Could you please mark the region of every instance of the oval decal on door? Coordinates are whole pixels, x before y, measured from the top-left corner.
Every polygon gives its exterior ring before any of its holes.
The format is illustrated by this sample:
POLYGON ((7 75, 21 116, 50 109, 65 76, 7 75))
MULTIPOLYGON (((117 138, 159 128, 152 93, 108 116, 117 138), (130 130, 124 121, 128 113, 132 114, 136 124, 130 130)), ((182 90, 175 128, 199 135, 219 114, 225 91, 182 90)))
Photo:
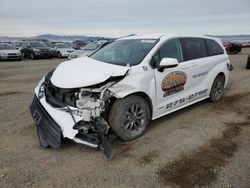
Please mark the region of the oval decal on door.
POLYGON ((176 71, 167 75, 163 80, 161 86, 162 90, 165 92, 164 97, 168 96, 169 95, 174 94, 183 90, 184 90, 184 86, 187 80, 187 77, 185 73, 186 72, 176 71))

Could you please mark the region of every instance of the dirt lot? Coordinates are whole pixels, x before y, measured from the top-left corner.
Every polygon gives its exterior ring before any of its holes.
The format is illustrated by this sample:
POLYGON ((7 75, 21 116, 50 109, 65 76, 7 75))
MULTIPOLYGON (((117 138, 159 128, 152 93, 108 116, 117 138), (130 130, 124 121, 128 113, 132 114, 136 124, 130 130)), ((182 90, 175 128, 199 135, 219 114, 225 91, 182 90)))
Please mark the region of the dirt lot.
POLYGON ((50 70, 58 65, 63 59, 26 61, 18 62, 0 62, 0 157, 0 187, 119 187, 219 187, 226 187, 245 188, 250 187, 250 70, 245 69, 246 59, 250 49, 244 49, 242 53, 230 57, 234 70, 231 74, 230 82, 226 91, 223 100, 215 104, 204 101, 152 122, 146 134, 137 140, 129 142, 114 142, 114 148, 115 158, 111 161, 107 161, 104 155, 98 150, 75 144, 68 141, 64 144, 62 149, 57 150, 40 148, 34 124, 29 112, 28 107, 33 95, 33 90, 40 78, 50 70))

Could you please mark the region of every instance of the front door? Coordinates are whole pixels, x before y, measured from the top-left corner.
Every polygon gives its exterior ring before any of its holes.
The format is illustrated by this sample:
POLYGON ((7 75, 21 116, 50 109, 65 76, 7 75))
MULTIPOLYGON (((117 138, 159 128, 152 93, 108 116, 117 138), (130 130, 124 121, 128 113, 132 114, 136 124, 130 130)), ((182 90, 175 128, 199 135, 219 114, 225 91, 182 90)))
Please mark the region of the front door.
POLYGON ((153 57, 153 61, 155 62, 155 75, 157 102, 156 116, 158 117, 163 115, 169 112, 169 111, 173 111, 177 108, 182 106, 188 102, 184 99, 191 93, 195 85, 192 81, 192 78, 197 67, 190 61, 185 62, 184 59, 184 53, 183 55, 181 44, 179 39, 172 39, 165 42, 158 51, 153 57), (165 68, 162 72, 157 69, 159 66, 161 59, 166 58, 173 58, 177 59, 179 63, 177 67, 169 68, 165 68))

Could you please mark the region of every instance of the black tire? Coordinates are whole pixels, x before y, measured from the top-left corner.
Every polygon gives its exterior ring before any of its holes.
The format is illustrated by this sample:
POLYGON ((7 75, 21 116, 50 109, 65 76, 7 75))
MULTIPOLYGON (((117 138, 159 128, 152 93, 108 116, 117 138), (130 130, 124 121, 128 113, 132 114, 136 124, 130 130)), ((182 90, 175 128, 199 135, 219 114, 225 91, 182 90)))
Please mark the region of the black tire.
POLYGON ((57 55, 58 58, 61 58, 62 57, 60 52, 58 52, 57 55))
POLYGON ((26 57, 25 56, 24 52, 21 52, 21 57, 22 59, 26 57))
POLYGON ((135 139, 141 136, 146 130, 146 128, 150 121, 150 109, 148 104, 142 97, 136 96, 131 95, 123 99, 120 99, 116 100, 111 109, 109 116, 109 123, 113 132, 119 137, 123 140, 130 140, 135 139))
POLYGON ((35 56, 33 52, 30 54, 30 57, 33 61, 35 58, 35 56))
POLYGON ((36 124, 37 132, 38 136, 40 145, 41 147, 48 148, 49 146, 48 142, 47 141, 46 134, 44 132, 43 128, 41 126, 37 125, 36 124))
POLYGON ((246 69, 250 69, 250 55, 249 55, 247 60, 246 69))
POLYGON ((215 102, 220 100, 223 96, 224 91, 225 77, 224 75, 218 75, 215 79, 212 86, 210 93, 210 95, 209 99, 211 102, 215 102))

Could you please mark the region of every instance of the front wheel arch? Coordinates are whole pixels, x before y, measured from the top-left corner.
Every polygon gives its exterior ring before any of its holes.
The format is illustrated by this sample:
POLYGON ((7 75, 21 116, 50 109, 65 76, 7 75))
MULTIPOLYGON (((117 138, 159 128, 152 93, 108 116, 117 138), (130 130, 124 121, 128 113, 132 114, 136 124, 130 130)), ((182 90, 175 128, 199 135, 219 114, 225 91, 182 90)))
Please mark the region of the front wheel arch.
POLYGON ((215 77, 210 90, 209 99, 210 102, 215 102, 220 100, 223 96, 223 91, 225 87, 226 78, 224 73, 223 72, 219 72, 221 73, 217 74, 217 76, 215 77), (218 81, 222 81, 223 85, 222 83, 222 88, 217 88, 221 90, 221 93, 218 94, 221 95, 217 100, 216 96, 213 96, 213 92, 216 82, 220 82, 218 81))
POLYGON ((150 119, 152 119, 153 111, 153 106, 152 101, 148 95, 146 93, 138 91, 138 92, 131 93, 127 95, 120 98, 116 97, 112 97, 110 101, 110 105, 109 110, 110 112, 110 110, 112 107, 112 106, 116 100, 124 98, 130 96, 134 95, 137 96, 142 97, 147 103, 149 107, 150 111, 150 119))

